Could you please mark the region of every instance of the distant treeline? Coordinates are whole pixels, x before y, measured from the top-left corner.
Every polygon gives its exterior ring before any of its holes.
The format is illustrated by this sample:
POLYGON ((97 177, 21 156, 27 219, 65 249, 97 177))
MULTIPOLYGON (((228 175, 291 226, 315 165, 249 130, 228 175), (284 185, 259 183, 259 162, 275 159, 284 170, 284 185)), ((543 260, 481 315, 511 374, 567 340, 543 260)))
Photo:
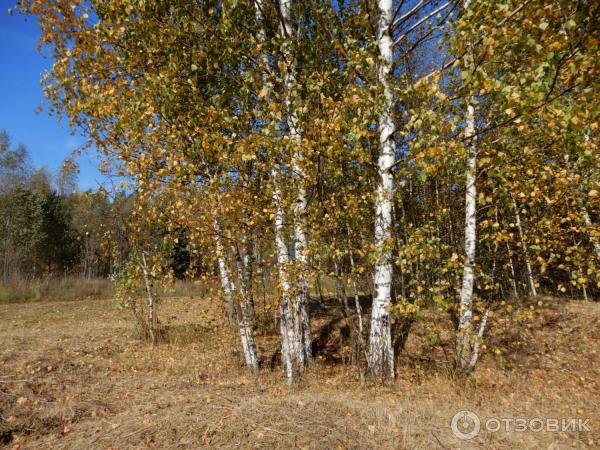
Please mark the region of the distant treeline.
MULTIPOLYGON (((134 194, 121 192, 114 195, 103 190, 80 192, 77 187, 77 172, 67 160, 59 173, 53 174, 47 168, 33 169, 28 150, 24 145, 12 146, 8 133, 0 130, 0 274, 4 283, 12 279, 51 277, 78 275, 87 278, 105 277, 118 271, 127 259, 130 251, 130 229, 128 221, 133 203, 134 194)), ((188 267, 189 257, 185 248, 173 248, 168 256, 176 276, 182 277, 188 267)), ((162 230, 156 230, 155 235, 160 236, 162 230)))

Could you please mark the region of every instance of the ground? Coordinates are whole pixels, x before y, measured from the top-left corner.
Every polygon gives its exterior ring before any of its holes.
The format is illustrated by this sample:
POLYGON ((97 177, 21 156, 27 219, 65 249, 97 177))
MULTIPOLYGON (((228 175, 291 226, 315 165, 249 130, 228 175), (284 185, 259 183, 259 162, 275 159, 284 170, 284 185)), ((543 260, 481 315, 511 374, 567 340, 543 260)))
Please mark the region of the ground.
MULTIPOLYGON (((128 312, 117 309, 112 299, 0 305, 0 445, 15 449, 241 448, 472 449, 600 448, 600 303, 552 300, 529 320, 493 321, 488 345, 477 371, 467 380, 453 376, 446 361, 443 347, 434 343, 424 321, 415 325, 397 366, 398 380, 384 386, 362 378, 355 366, 348 364, 340 347, 339 328, 330 334, 315 331, 322 343, 317 368, 293 386, 287 386, 275 354, 276 336, 268 333, 268 316, 260 329, 259 346, 265 362, 258 378, 244 372, 234 334, 223 326, 223 312, 216 299, 173 298, 164 300, 160 312, 165 329, 164 342, 153 347, 137 338, 128 312), (449 423, 459 410, 471 410, 484 420, 491 418, 588 419, 589 431, 513 431, 484 431, 470 441, 455 438, 449 423)), ((439 321, 441 340, 447 340, 446 319, 439 321)), ((322 313, 317 325, 327 322, 327 313, 322 313)))

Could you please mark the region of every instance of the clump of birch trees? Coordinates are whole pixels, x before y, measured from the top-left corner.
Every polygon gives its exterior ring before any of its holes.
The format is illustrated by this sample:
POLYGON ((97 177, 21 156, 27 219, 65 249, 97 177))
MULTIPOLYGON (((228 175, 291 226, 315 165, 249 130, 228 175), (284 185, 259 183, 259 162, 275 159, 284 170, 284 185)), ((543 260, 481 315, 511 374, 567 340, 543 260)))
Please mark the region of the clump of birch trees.
POLYGON ((468 374, 477 364, 486 330, 506 298, 547 294, 595 297, 599 290, 598 107, 600 59, 597 0, 428 0, 272 1, 106 0, 78 1, 22 0, 21 9, 38 17, 44 45, 55 63, 44 79, 49 106, 87 134, 107 160, 132 182, 138 220, 164 223, 170 231, 186 229, 191 254, 211 261, 231 317, 237 322, 246 365, 257 373, 260 359, 254 339, 254 296, 266 272, 278 289, 272 304, 278 312, 282 362, 289 382, 313 364, 310 303, 320 279, 334 278, 341 303, 361 350, 357 353, 372 377, 394 378, 396 357, 423 308, 444 310, 456 331, 456 369, 468 374), (363 312, 359 296, 371 298, 372 306, 363 312))

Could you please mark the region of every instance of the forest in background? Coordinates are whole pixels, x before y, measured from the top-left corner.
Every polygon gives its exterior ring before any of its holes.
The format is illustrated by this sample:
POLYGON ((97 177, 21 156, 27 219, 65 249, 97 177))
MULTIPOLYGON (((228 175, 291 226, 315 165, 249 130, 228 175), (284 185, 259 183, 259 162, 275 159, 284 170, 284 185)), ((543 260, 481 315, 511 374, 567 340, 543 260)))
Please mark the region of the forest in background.
POLYGON ((24 144, 13 145, 7 131, 0 131, 0 250, 2 263, 1 276, 3 288, 0 294, 0 300, 9 300, 11 286, 48 278, 58 279, 69 276, 90 279, 109 276, 127 255, 126 219, 130 209, 131 200, 125 195, 110 198, 105 191, 78 191, 76 170, 65 161, 64 168, 55 174, 46 168, 35 169, 27 148, 24 144))
MULTIPOLYGON (((257 372, 262 361, 255 344, 255 298, 268 294, 281 336, 281 361, 290 382, 313 364, 310 306, 324 279, 333 280, 335 295, 352 336, 355 362, 375 377, 394 378, 396 360, 415 321, 427 321, 426 310, 442 311, 455 330, 455 368, 462 373, 472 373, 479 358, 487 327, 520 306, 506 299, 546 295, 597 298, 599 289, 598 196, 599 3, 593 0, 455 1, 237 2, 131 1, 58 2, 30 0, 20 2, 21 11, 37 15, 42 31, 41 43, 55 63, 43 80, 50 112, 66 117, 92 141, 105 158, 107 169, 128 180, 127 195, 111 200, 101 194, 57 194, 56 188, 43 193, 35 185, 35 173, 6 195, 22 198, 25 220, 38 225, 21 246, 17 232, 4 234, 4 252, 20 264, 5 263, 5 273, 20 266, 35 277, 68 270, 115 275, 119 305, 132 309, 147 338, 155 342, 160 332, 156 286, 171 283, 176 274, 171 259, 182 247, 189 259, 179 274, 202 284, 220 284, 230 322, 235 322, 248 370, 257 372), (59 252, 52 251, 54 219, 69 225, 59 252)), ((535 314, 535 306, 523 301, 522 315, 535 314)))
MULTIPOLYGON (((56 284, 55 299, 71 299, 72 285, 83 284, 84 289, 76 294, 83 296, 114 295, 110 281, 125 263, 129 254, 129 218, 134 200, 132 194, 124 191, 114 193, 102 188, 81 192, 78 187, 76 165, 68 158, 55 174, 46 167, 35 168, 26 144, 13 144, 8 132, 0 129, 0 252, 2 264, 1 275, 0 302, 47 299, 49 292, 43 289, 44 284, 56 284)), ((165 259, 178 280, 185 278, 190 260, 184 244, 166 250, 165 259)), ((160 235, 160 229, 154 233, 160 235)))

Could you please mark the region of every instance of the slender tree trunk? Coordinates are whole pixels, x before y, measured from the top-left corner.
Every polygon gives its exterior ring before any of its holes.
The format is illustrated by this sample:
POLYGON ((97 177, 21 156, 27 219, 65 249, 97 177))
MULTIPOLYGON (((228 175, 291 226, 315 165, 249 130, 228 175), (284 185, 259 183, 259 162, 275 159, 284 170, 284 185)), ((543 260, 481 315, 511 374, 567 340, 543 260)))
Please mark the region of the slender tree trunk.
MULTIPOLYGON (((460 294, 459 325, 458 323, 456 350, 456 359, 458 367, 463 370, 467 368, 470 360, 471 338, 471 333, 473 310, 474 267, 476 252, 476 207, 477 191, 476 186, 477 156, 475 143, 470 142, 467 162, 466 177, 465 212, 465 258, 463 270, 462 288, 460 294)), ((470 139, 474 133, 474 107, 470 103, 467 108, 465 136, 470 139)))
POLYGON ((341 306, 343 307, 344 316, 347 324, 353 335, 355 331, 355 326, 352 320, 352 313, 349 307, 345 283, 342 279, 342 274, 336 261, 334 260, 335 279, 337 296, 341 306))
POLYGON ((384 101, 378 124, 378 131, 380 144, 378 164, 379 180, 376 193, 374 236, 376 252, 376 260, 373 277, 374 291, 369 342, 368 367, 371 375, 386 378, 394 378, 394 358, 391 335, 391 323, 389 311, 392 300, 392 281, 393 273, 391 245, 392 239, 392 213, 394 189, 393 175, 391 170, 395 160, 395 149, 393 138, 395 127, 392 114, 393 94, 389 81, 393 60, 393 42, 390 29, 393 12, 392 0, 378 0, 379 15, 377 36, 380 58, 378 70, 378 79, 384 91, 384 101))
MULTIPOLYGON (((349 237, 348 238, 347 245, 347 249, 349 257, 352 275, 352 287, 354 294, 355 307, 357 316, 358 329, 359 337, 359 343, 362 348, 363 342, 363 335, 364 329, 362 315, 362 310, 359 297, 358 288, 355 277, 356 276, 354 259, 351 248, 350 243, 349 237)), ((349 236, 349 230, 347 235, 349 236)))
MULTIPOLYGON (((255 0, 255 16, 258 24, 260 25, 258 29, 258 38, 259 42, 264 43, 265 41, 264 18, 264 7, 263 0, 255 0)), ((262 52, 259 57, 259 58, 264 67, 264 70, 262 78, 263 84, 263 88, 266 87, 267 79, 267 73, 269 69, 269 65, 268 56, 262 52)), ((263 290, 263 311, 266 307, 266 290, 265 271, 261 269, 261 278, 263 290)), ((269 97, 271 93, 267 93, 267 97, 269 97)), ((262 265, 262 257, 261 259, 261 267, 262 265)))
MULTIPOLYGON (((592 242, 597 257, 600 261, 600 242, 597 237, 593 234, 593 230, 589 230, 590 241, 592 242)), ((584 222, 587 228, 590 229, 593 227, 593 224, 586 208, 582 207, 581 209, 584 222)))
POLYGON ((315 278, 315 282, 317 290, 317 293, 319 297, 320 305, 323 306, 325 305, 323 292, 321 283, 320 278, 320 268, 319 268, 315 278))
POLYGON ((275 226, 275 232, 276 250, 281 292, 280 301, 280 327, 282 342, 282 360, 284 364, 287 378, 290 384, 293 380, 295 364, 298 360, 299 349, 296 347, 300 341, 297 337, 297 329, 292 312, 292 305, 290 305, 291 288, 288 272, 289 262, 288 249, 284 237, 284 213, 281 196, 277 171, 273 169, 272 174, 274 185, 273 194, 273 198, 276 209, 274 228, 275 226))
POLYGON ((217 219, 215 219, 213 225, 215 233, 215 239, 220 277, 222 289, 226 304, 231 305, 237 320, 245 361, 247 366, 253 374, 258 372, 258 359, 252 329, 251 321, 249 320, 247 308, 242 304, 236 304, 236 287, 229 270, 227 266, 222 238, 221 229, 217 219))
MULTIPOLYGON (((585 283, 584 283, 581 285, 583 297, 585 301, 588 301, 587 288, 585 283)), ((583 274, 581 270, 579 270, 579 277, 583 277, 583 274)))
POLYGON ((509 265, 511 273, 511 282, 512 290, 514 298, 518 298, 518 293, 514 263, 513 262, 512 251, 508 242, 506 243, 507 247, 507 251, 509 259, 509 265))
MULTIPOLYGON (((232 242, 232 249, 236 257, 236 264, 238 276, 238 280, 242 294, 242 307, 245 308, 247 319, 253 327, 255 316, 255 308, 253 294, 253 269, 255 261, 254 252, 254 242, 249 236, 248 230, 243 226, 243 233, 241 245, 233 245, 233 241, 228 233, 229 240, 232 242)), ((247 213, 244 207, 242 212, 243 217, 247 217, 247 213)))
POLYGON ((304 216, 307 204, 307 200, 302 161, 303 157, 301 133, 295 106, 292 101, 293 93, 297 83, 294 57, 291 51, 291 38, 296 33, 292 26, 291 13, 292 0, 280 0, 279 4, 281 15, 281 32, 285 39, 284 48, 284 56, 286 60, 286 71, 284 77, 284 103, 287 114, 287 123, 290 139, 295 147, 291 163, 292 169, 297 185, 297 191, 293 209, 294 219, 295 257, 298 268, 296 278, 295 294, 296 298, 293 310, 294 317, 297 327, 297 335, 300 354, 299 353, 300 363, 303 367, 312 363, 312 343, 309 314, 308 310, 309 294, 308 284, 306 280, 306 272, 308 265, 306 253, 307 247, 307 238, 305 230, 304 216))
POLYGON ((144 252, 142 254, 142 271, 147 294, 147 319, 148 335, 151 341, 154 345, 156 342, 156 325, 155 302, 155 298, 149 279, 146 260, 144 252))
POLYGON ((534 298, 537 296, 536 288, 529 256, 528 248, 524 238, 520 217, 519 210, 516 200, 513 199, 513 206, 515 210, 515 217, 521 245, 524 257, 526 267, 526 271, 531 294, 534 298))
POLYGON ((485 332, 489 315, 489 308, 484 313, 476 339, 474 343, 467 369, 468 372, 470 372, 474 369, 477 362, 479 358, 481 343, 483 336, 485 332))
MULTIPOLYGON (((308 315, 305 302, 293 302, 292 296, 293 292, 289 271, 290 261, 284 235, 285 214, 282 201, 282 196, 278 178, 278 170, 274 168, 271 172, 274 184, 273 196, 276 212, 274 227, 275 231, 275 243, 281 292, 280 301, 280 315, 281 351, 283 364, 285 368, 288 383, 292 382, 294 374, 294 368, 303 369, 306 363, 306 354, 304 350, 304 339, 310 340, 310 335, 308 323, 308 315)), ((289 94, 295 83, 293 66, 289 68, 291 51, 289 51, 291 32, 290 8, 291 0, 280 0, 279 7, 281 18, 281 32, 285 38, 284 51, 288 66, 284 78, 284 102, 287 110, 290 111, 291 102, 289 94)), ((264 0, 255 0, 256 18, 259 23, 264 23, 264 0)), ((296 115, 292 120, 286 119, 291 133, 296 133, 297 127, 296 115)), ((301 189, 298 195, 303 201, 299 207, 295 205, 294 212, 299 208, 305 209, 305 194, 301 189)), ((267 70, 269 64, 268 57, 265 53, 259 57, 267 70)), ((266 34, 263 26, 259 30, 259 41, 266 41, 266 34)), ((300 144, 301 140, 293 135, 296 145, 300 144)), ((305 245, 306 238, 300 242, 305 245)), ((299 300, 300 294, 298 294, 295 300, 299 300)), ((295 170, 294 161, 291 163, 295 170)), ((304 237, 301 232, 300 238, 304 237)))
POLYGON ((246 238, 247 239, 242 260, 242 265, 243 271, 242 280, 246 294, 245 302, 247 306, 248 316, 253 324, 255 321, 255 307, 253 291, 253 270, 255 262, 254 244, 254 240, 246 238))
POLYGON ((247 259, 245 254, 240 266, 238 266, 239 273, 238 277, 241 281, 241 300, 236 311, 242 346, 247 367, 255 374, 258 372, 259 363, 253 334, 254 330, 254 308, 252 300, 251 269, 247 267, 252 262, 247 259), (248 273, 250 273, 250 279, 248 279, 248 273))

